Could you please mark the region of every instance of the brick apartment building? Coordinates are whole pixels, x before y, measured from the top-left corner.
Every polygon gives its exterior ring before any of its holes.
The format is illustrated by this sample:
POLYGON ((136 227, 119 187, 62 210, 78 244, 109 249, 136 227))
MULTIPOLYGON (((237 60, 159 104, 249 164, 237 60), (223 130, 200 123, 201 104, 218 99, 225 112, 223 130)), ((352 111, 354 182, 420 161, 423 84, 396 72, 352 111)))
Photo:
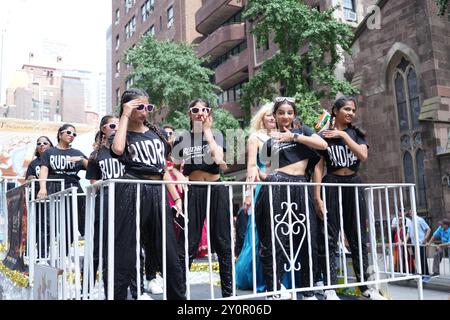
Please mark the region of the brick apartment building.
POLYGON ((12 106, 8 112, 7 117, 12 118, 46 121, 60 121, 76 123, 86 123, 84 96, 83 92, 84 87, 80 78, 68 76, 64 75, 64 70, 58 68, 35 65, 24 65, 21 70, 16 71, 12 84, 7 90, 7 95, 6 99, 7 105, 12 106))
POLYGON ((112 28, 111 32, 112 48, 112 107, 119 105, 120 98, 125 89, 131 87, 133 84, 132 80, 127 81, 126 78, 130 71, 123 62, 127 50, 133 47, 139 40, 141 36, 147 33, 153 34, 157 40, 170 40, 181 42, 193 43, 201 35, 195 30, 194 19, 195 14, 202 4, 202 0, 112 0, 112 28))

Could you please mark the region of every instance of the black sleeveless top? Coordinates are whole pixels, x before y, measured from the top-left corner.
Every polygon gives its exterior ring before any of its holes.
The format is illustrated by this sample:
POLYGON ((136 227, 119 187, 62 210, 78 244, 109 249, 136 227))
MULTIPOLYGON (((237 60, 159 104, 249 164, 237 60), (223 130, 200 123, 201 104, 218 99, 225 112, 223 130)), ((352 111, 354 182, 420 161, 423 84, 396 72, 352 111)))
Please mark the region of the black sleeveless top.
MULTIPOLYGON (((172 157, 176 160, 180 161, 184 160, 184 167, 183 174, 187 176, 194 171, 199 170, 214 174, 220 173, 220 168, 213 160, 210 147, 203 133, 195 133, 186 131, 176 139, 172 153, 172 157)), ((222 147, 225 153, 226 150, 222 134, 218 131, 212 129, 214 139, 218 146, 222 147)))
MULTIPOLYGON (((265 142, 260 151, 260 158, 262 162, 266 163, 270 162, 272 170, 275 170, 300 161, 307 159, 309 160, 305 172, 308 177, 310 176, 314 167, 320 159, 319 153, 315 150, 304 144, 292 141, 286 142, 280 142, 272 138, 265 142)), ((300 128, 296 128, 291 130, 292 133, 302 134, 306 136, 312 136, 314 133, 310 127, 303 126, 300 128)))

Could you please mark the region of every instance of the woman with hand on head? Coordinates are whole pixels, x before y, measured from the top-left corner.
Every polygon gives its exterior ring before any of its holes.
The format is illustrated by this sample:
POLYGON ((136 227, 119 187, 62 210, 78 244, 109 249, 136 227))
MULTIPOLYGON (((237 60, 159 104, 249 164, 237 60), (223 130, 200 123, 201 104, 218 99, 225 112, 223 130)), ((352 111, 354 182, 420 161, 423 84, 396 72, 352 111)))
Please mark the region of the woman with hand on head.
MULTIPOLYGON (((320 186, 316 186, 314 194, 316 210, 319 220, 320 233, 318 237, 319 249, 319 263, 322 275, 326 283, 327 279, 325 248, 325 237, 323 225, 324 214, 327 209, 327 222, 331 286, 337 284, 337 275, 335 255, 340 229, 340 219, 339 206, 342 205, 343 221, 343 230, 350 245, 354 271, 359 282, 360 280, 360 262, 358 242, 358 229, 360 230, 361 238, 364 280, 368 279, 368 262, 367 239, 365 223, 366 219, 364 192, 362 188, 358 189, 358 199, 355 199, 355 187, 342 187, 342 199, 339 199, 339 187, 326 187, 326 202, 327 208, 324 207, 320 186), (355 204, 356 200, 359 205, 359 226, 357 222, 357 208, 355 204)), ((322 153, 321 159, 316 166, 314 174, 314 182, 335 183, 341 184, 352 183, 363 183, 358 173, 361 161, 365 161, 368 156, 368 144, 364 133, 352 124, 356 113, 356 102, 354 98, 343 96, 335 101, 331 113, 331 117, 328 128, 318 133, 328 142, 328 149, 322 153), (328 173, 323 177, 325 163, 328 173)), ((359 286, 363 296, 375 300, 385 299, 374 289, 370 289, 366 286, 359 286)), ((339 299, 334 290, 325 290, 325 298, 331 300, 339 299)))
MULTIPOLYGON (((127 289, 136 278, 136 208, 138 200, 140 201, 140 227, 141 239, 145 254, 149 253, 157 260, 159 270, 163 268, 162 236, 164 231, 166 236, 166 260, 167 298, 171 300, 185 300, 185 290, 182 284, 183 270, 180 265, 176 239, 173 224, 173 219, 167 198, 165 212, 166 231, 162 229, 163 215, 162 199, 167 195, 162 193, 162 186, 158 184, 140 184, 140 198, 137 200, 137 183, 116 183, 115 250, 114 298, 123 300, 127 299, 127 289)), ((145 91, 135 88, 124 91, 121 99, 119 127, 111 146, 111 155, 119 159, 125 166, 125 173, 121 179, 134 180, 165 180, 170 181, 166 166, 166 157, 171 150, 163 134, 152 124, 147 120, 148 114, 154 110, 155 106, 149 103, 149 96, 145 91)), ((182 200, 178 198, 174 185, 168 183, 167 188, 174 200, 177 211, 182 212, 182 200)))
MULTIPOLYGON (((313 168, 319 159, 319 156, 315 149, 325 150, 327 146, 326 142, 312 131, 309 127, 293 128, 293 123, 297 113, 295 99, 287 97, 279 97, 275 99, 274 114, 278 131, 271 133, 271 138, 265 142, 260 153, 261 161, 270 162, 272 173, 266 178, 265 182, 275 182, 270 195, 270 186, 263 186, 256 204, 256 220, 260 242, 260 255, 267 291, 281 290, 281 278, 284 273, 292 268, 296 271, 300 270, 300 279, 296 279, 296 287, 308 287, 310 283, 310 263, 315 269, 316 245, 316 221, 310 189, 307 190, 309 203, 306 207, 305 186, 295 185, 290 185, 290 194, 288 199, 288 187, 284 185, 278 185, 277 182, 288 182, 293 183, 308 182, 313 168), (288 265, 290 257, 285 256, 290 253, 290 235, 286 231, 286 227, 289 223, 292 218, 293 230, 293 250, 294 254, 299 252, 297 260, 288 265), (276 238, 275 243, 275 253, 272 252, 272 222, 276 238), (276 283, 274 283, 273 264, 273 253, 275 257, 276 283), (271 215, 271 203, 273 207, 273 219, 271 215), (301 280, 301 285, 297 285, 297 280, 301 280)), ((313 291, 303 293, 304 299, 316 299, 313 291)))
MULTIPOLYGON (((265 180, 267 173, 266 165, 259 160, 259 151, 265 142, 270 139, 270 135, 272 130, 276 129, 276 125, 273 110, 274 103, 269 103, 262 106, 254 116, 251 121, 251 134, 247 143, 247 152, 248 156, 247 165, 247 173, 246 182, 252 182, 265 180)), ((255 239, 252 241, 252 224, 251 217, 249 217, 245 234, 244 243, 236 263, 236 287, 240 289, 253 289, 253 256, 252 252, 253 242, 255 247, 256 267, 257 292, 261 292, 265 291, 265 284, 259 257, 259 239, 255 224, 255 239)), ((247 188, 244 206, 250 216, 255 209, 251 207, 252 199, 252 195, 256 204, 258 196, 262 185, 256 185, 254 195, 250 193, 251 187, 247 188)))
MULTIPOLYGON (((76 128, 70 124, 65 124, 58 129, 57 138, 58 143, 56 147, 50 148, 43 153, 41 162, 40 173, 40 189, 38 195, 39 199, 44 198, 48 195, 61 191, 61 183, 54 181, 44 181, 47 179, 64 179, 64 188, 76 187, 79 193, 83 193, 79 180, 78 171, 86 169, 88 161, 85 155, 80 151, 71 147, 72 143, 77 136, 76 128)), ((84 236, 85 220, 85 196, 78 196, 78 228, 81 236, 84 236)))
MULTIPOLYGON (((224 157, 225 146, 221 132, 212 132, 212 110, 206 100, 198 99, 190 103, 188 112, 191 122, 191 131, 180 135, 175 142, 172 155, 178 163, 184 161, 183 174, 189 177, 189 181, 198 181, 213 182, 220 181, 220 169, 226 168, 224 157)), ((222 296, 227 297, 232 295, 232 265, 231 242, 231 232, 229 208, 229 189, 222 185, 211 186, 210 213, 210 218, 209 222, 212 248, 217 254, 219 262, 222 296)), ((197 251, 207 211, 207 185, 190 185, 188 193, 188 244, 189 266, 190 267, 197 251)), ((185 251, 184 232, 180 232, 179 243, 182 265, 185 266, 185 251)))

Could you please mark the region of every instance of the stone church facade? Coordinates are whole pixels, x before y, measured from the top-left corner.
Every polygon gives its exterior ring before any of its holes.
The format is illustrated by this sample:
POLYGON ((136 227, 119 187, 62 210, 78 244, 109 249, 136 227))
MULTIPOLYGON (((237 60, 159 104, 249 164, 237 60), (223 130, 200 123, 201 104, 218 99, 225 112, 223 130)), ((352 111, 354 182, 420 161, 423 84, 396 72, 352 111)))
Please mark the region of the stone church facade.
POLYGON ((450 217, 450 39, 450 18, 437 16, 437 8, 434 0, 380 0, 375 3, 378 9, 377 16, 368 14, 355 30, 356 38, 353 45, 352 57, 347 57, 345 63, 345 77, 361 90, 358 99, 358 123, 367 133, 370 149, 369 159, 363 164, 361 174, 365 182, 410 182, 416 184, 416 199, 419 214, 425 215, 434 227, 442 217, 450 217), (378 28, 373 25, 379 21, 378 28))

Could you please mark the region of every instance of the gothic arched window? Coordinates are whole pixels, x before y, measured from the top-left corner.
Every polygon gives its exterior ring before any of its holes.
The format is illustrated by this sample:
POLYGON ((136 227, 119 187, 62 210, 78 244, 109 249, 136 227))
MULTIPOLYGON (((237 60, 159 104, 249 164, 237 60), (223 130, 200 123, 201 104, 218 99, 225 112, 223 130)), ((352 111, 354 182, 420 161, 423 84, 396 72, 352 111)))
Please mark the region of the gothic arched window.
POLYGON ((417 75, 414 67, 404 56, 396 67, 393 76, 393 81, 395 92, 396 107, 402 154, 403 178, 405 183, 414 183, 416 186, 416 201, 418 208, 427 209, 426 197, 424 168, 425 152, 423 151, 419 120, 420 112, 420 106, 419 89, 417 75))

